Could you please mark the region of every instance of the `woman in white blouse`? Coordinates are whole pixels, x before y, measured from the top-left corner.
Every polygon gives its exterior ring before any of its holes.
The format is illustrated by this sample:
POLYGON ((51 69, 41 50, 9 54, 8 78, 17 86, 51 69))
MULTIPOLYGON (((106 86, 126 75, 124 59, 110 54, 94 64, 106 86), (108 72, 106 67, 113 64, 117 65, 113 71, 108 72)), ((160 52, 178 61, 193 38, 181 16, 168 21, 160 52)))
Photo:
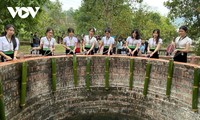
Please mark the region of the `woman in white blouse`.
POLYGON ((153 58, 159 58, 159 52, 158 54, 160 47, 161 49, 162 39, 160 37, 160 30, 159 29, 155 29, 154 31, 153 29, 153 37, 148 40, 148 49, 147 47, 148 52, 147 53, 149 54, 148 57, 153 58))
POLYGON ((0 37, 0 49, 1 61, 4 62, 7 60, 16 60, 17 53, 19 48, 19 42, 18 37, 17 39, 14 35, 14 26, 10 24, 9 24, 5 26, 5 32, 3 37, 0 37))
POLYGON ((126 41, 126 47, 128 51, 128 55, 131 56, 137 56, 138 54, 138 53, 141 43, 140 35, 138 30, 136 29, 135 29, 131 32, 131 36, 128 37, 126 41))
POLYGON ((188 30, 186 26, 181 26, 179 29, 179 37, 176 38, 174 43, 176 48, 177 49, 173 52, 174 56, 174 61, 183 62, 187 62, 187 54, 190 48, 191 43, 192 45, 192 41, 187 35, 187 30, 188 30))
POLYGON ((63 41, 63 46, 66 50, 66 55, 69 54, 74 54, 77 46, 78 40, 75 36, 74 38, 74 29, 72 28, 68 28, 68 36, 65 37, 63 41))
POLYGON ((36 48, 32 48, 35 49, 42 49, 42 55, 47 56, 52 56, 54 51, 55 51, 55 46, 56 42, 54 38, 53 37, 53 29, 51 28, 47 28, 46 33, 45 32, 46 36, 41 38, 40 46, 36 48))
POLYGON ((113 37, 111 37, 110 33, 111 31, 108 27, 105 31, 105 35, 102 39, 102 45, 101 43, 100 50, 102 46, 104 46, 103 51, 103 55, 112 55, 112 52, 111 52, 114 42, 115 41, 113 37))
POLYGON ((87 55, 93 55, 94 53, 93 49, 94 49, 96 41, 97 41, 95 37, 94 38, 95 29, 94 28, 90 28, 89 31, 89 35, 84 36, 83 47, 84 53, 85 51, 87 55))

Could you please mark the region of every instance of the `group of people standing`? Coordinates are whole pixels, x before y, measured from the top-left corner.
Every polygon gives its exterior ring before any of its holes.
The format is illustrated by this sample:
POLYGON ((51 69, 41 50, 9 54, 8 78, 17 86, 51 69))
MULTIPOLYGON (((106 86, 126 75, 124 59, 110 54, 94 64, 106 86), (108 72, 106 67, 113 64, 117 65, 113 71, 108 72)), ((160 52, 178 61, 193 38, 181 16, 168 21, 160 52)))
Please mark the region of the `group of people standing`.
MULTIPOLYGON (((88 55, 92 55, 98 51, 102 49, 103 49, 102 55, 112 55, 113 53, 112 51, 115 40, 112 36, 111 38, 111 32, 110 28, 106 28, 104 32, 106 36, 102 37, 100 44, 95 36, 95 29, 91 28, 88 30, 89 34, 84 36, 82 44, 78 43, 78 39, 74 36, 74 29, 69 27, 67 31, 68 35, 63 39, 63 47, 67 50, 65 51, 66 55, 70 54, 74 54, 77 53, 77 48, 79 48, 79 52, 83 51, 84 54, 88 55)), ((0 38, 0 49, 1 61, 14 60, 16 59, 18 48, 19 50, 19 41, 14 35, 14 26, 9 24, 5 26, 5 34, 1 37, 0 38)), ((192 41, 187 35, 187 30, 188 30, 186 26, 181 26, 179 29, 179 37, 176 38, 172 43, 175 47, 176 48, 173 53, 174 55, 174 60, 176 61, 183 62, 187 62, 187 54, 190 48, 191 43, 192 45, 192 41)), ((34 45, 33 49, 36 50, 42 50, 42 55, 44 55, 49 56, 54 54, 56 41, 53 37, 53 32, 54 32, 52 28, 48 28, 45 34, 46 36, 41 38, 40 41, 40 45, 36 47, 34 45)), ((126 43, 125 46, 127 51, 127 55, 132 56, 138 56, 138 55, 141 51, 140 47, 142 43, 140 36, 139 30, 135 29, 131 32, 131 35, 126 39, 126 43)), ((152 33, 152 38, 148 39, 147 54, 146 56, 152 58, 159 58, 159 51, 163 42, 163 41, 160 37, 160 31, 159 29, 155 29, 152 33)))

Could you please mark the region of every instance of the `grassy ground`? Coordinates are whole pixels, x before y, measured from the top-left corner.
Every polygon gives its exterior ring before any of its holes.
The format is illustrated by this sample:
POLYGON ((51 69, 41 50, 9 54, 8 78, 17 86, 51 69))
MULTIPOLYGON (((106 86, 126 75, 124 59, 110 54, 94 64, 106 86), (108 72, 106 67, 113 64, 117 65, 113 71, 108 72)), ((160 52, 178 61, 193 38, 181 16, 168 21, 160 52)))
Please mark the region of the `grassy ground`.
MULTIPOLYGON (((30 53, 31 46, 29 45, 21 45, 19 49, 19 53, 27 54, 31 54, 30 53)), ((55 54, 65 54, 65 50, 64 47, 60 44, 58 44, 54 47, 56 47, 55 54)))

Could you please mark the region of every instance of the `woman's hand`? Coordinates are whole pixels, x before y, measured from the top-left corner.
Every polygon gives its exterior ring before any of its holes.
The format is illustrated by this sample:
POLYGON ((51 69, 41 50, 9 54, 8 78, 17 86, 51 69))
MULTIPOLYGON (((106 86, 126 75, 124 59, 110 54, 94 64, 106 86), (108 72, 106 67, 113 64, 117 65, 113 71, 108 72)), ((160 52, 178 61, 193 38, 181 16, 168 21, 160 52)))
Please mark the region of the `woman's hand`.
POLYGON ((51 48, 51 52, 55 51, 55 48, 51 48))
POLYGON ((154 54, 153 51, 150 55, 151 58, 154 54))
POLYGON ((17 60, 16 56, 14 56, 13 60, 17 60))
POLYGON ((130 48, 129 51, 130 55, 132 51, 131 50, 130 48))
POLYGON ((151 54, 152 52, 151 51, 147 51, 147 54, 151 54))
POLYGON ((13 59, 9 56, 4 57, 7 59, 5 60, 9 60, 8 61, 13 59))
POLYGON ((107 55, 110 56, 110 52, 108 51, 107 55))
POLYGON ((89 55, 90 53, 90 51, 87 51, 86 55, 89 55))
POLYGON ((134 55, 135 51, 132 51, 131 54, 134 55))

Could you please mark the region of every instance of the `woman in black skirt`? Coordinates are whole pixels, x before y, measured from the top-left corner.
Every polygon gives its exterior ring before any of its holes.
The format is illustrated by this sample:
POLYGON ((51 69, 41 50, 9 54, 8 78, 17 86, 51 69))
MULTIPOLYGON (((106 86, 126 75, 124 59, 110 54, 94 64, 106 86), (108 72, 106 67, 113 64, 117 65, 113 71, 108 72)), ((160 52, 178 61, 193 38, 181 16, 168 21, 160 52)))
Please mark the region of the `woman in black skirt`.
POLYGON ((159 29, 155 29, 154 31, 153 29, 153 37, 149 39, 148 44, 148 49, 147 47, 148 51, 147 53, 149 54, 148 57, 153 58, 159 58, 159 53, 158 52, 161 47, 162 41, 162 39, 160 37, 160 30, 159 29))
POLYGON ((94 49, 95 44, 97 40, 96 39, 94 36, 95 30, 94 28, 90 28, 89 31, 89 35, 85 35, 83 43, 83 49, 85 53, 86 51, 86 55, 93 55, 94 53, 93 49, 94 49))
POLYGON ((52 56, 54 51, 55 51, 55 47, 56 41, 54 37, 53 39, 53 32, 54 32, 52 28, 47 28, 46 33, 45 32, 46 36, 41 38, 40 46, 38 47, 36 47, 32 48, 36 50, 41 49, 42 51, 42 55, 45 56, 52 56))
POLYGON ((72 28, 68 28, 67 33, 68 31, 68 36, 66 36, 63 40, 63 46, 66 50, 65 51, 66 55, 71 54, 75 54, 76 50, 75 52, 77 46, 78 40, 74 35, 74 29, 72 28))
POLYGON ((19 46, 19 42, 18 38, 17 38, 14 36, 15 30, 13 25, 9 24, 5 26, 5 32, 1 38, 0 36, 0 49, 1 61, 4 62, 11 60, 15 60, 17 59, 16 57, 18 52, 19 46))
POLYGON ((187 35, 187 30, 188 30, 186 26, 181 26, 179 29, 179 38, 178 36, 175 40, 175 43, 174 43, 176 47, 176 50, 173 52, 174 56, 174 61, 183 62, 187 62, 187 54, 190 48, 190 46, 192 43, 191 37, 190 39, 187 35))
POLYGON ((104 46, 103 53, 103 55, 112 55, 112 51, 111 53, 113 45, 115 41, 113 37, 111 37, 110 32, 111 32, 109 28, 108 27, 105 31, 105 35, 102 39, 102 45, 101 43, 100 50, 102 46, 104 46))
POLYGON ((131 56, 138 56, 138 54, 141 43, 140 35, 138 30, 136 29, 135 29, 131 32, 131 36, 127 38, 126 42, 126 46, 128 51, 128 55, 131 56))

